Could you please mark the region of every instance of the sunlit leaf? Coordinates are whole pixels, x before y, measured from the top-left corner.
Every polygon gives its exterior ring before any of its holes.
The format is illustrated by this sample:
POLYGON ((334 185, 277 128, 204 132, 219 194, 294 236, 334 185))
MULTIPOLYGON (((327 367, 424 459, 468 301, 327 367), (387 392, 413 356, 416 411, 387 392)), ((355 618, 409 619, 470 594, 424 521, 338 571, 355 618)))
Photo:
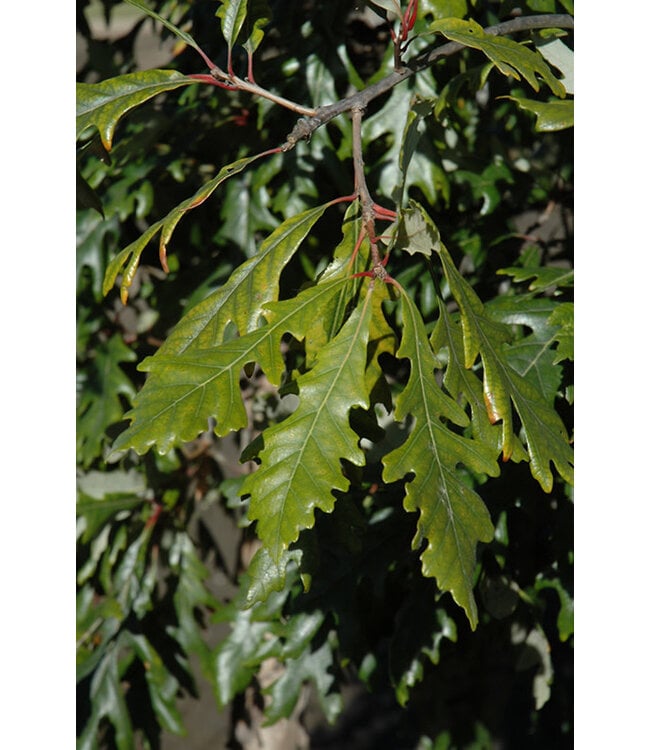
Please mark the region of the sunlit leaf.
POLYGON ((149 70, 117 76, 95 84, 77 83, 76 96, 77 107, 76 114, 77 139, 88 128, 92 126, 96 127, 106 150, 110 152, 116 127, 122 117, 131 110, 158 95, 196 82, 176 71, 164 70, 149 70))
POLYGON ((530 459, 531 472, 545 492, 550 492, 554 483, 550 467, 552 462, 562 477, 571 484, 573 478, 573 456, 565 426, 557 413, 533 384, 520 375, 508 362, 503 352, 503 345, 510 337, 504 326, 490 319, 476 293, 465 279, 457 271, 447 250, 442 246, 440 256, 445 274, 451 290, 460 308, 465 348, 465 367, 471 367, 480 351, 483 367, 484 396, 490 419, 493 423, 502 422, 503 437, 502 441, 504 458, 510 458, 514 450, 514 426, 511 402, 515 408, 523 426, 530 459))
MULTIPOLYGON (((332 490, 346 490, 350 484, 341 471, 341 457, 356 465, 364 465, 364 455, 358 444, 358 437, 349 424, 350 409, 356 406, 369 407, 364 378, 371 306, 369 292, 364 301, 352 314, 336 337, 322 349, 314 368, 297 380, 300 403, 295 412, 282 422, 264 431, 264 449, 260 452, 261 466, 247 478, 242 488, 242 494, 250 494, 249 518, 257 521, 257 533, 275 561, 298 538, 300 531, 313 526, 315 508, 331 513, 335 500, 332 490)), ((309 324, 308 320, 294 317, 293 322, 303 325, 287 328, 296 337, 304 337, 309 324)), ((272 325, 279 325, 271 314, 272 325)))
POLYGON ((247 0, 221 0, 221 4, 216 13, 221 20, 221 25, 223 36, 227 44, 229 49, 232 49, 240 33, 247 14, 247 0))
POLYGON ((294 322, 315 314, 319 304, 326 304, 347 280, 341 279, 306 290, 293 300, 278 304, 271 322, 245 335, 209 348, 189 347, 178 353, 160 351, 141 362, 140 369, 150 373, 146 383, 134 400, 134 408, 125 416, 132 420, 130 426, 118 438, 113 447, 113 454, 130 448, 141 454, 155 445, 160 454, 165 454, 175 445, 191 440, 209 427, 208 419, 216 419, 215 433, 220 436, 248 425, 248 416, 243 404, 239 385, 242 369, 250 363, 258 362, 271 382, 278 386, 284 365, 280 349, 281 338, 285 332, 294 330, 294 322))
POLYGON ((546 62, 540 54, 508 38, 486 33, 475 20, 463 20, 456 18, 444 18, 433 22, 429 27, 430 31, 440 33, 451 40, 482 51, 497 67, 505 75, 520 80, 522 76, 536 92, 540 89, 539 79, 545 82, 556 96, 564 98, 565 88, 552 73, 546 62))

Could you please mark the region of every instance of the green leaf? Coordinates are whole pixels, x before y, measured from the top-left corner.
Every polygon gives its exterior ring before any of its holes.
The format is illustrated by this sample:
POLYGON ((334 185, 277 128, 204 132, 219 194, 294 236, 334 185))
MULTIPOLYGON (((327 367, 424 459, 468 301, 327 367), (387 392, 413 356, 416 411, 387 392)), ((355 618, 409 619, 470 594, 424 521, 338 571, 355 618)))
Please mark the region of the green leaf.
POLYGON ((237 610, 232 632, 217 647, 214 653, 214 664, 213 668, 216 696, 220 706, 225 707, 234 697, 248 686, 263 660, 277 654, 280 647, 278 637, 272 624, 266 621, 255 621, 254 617, 255 609, 237 610))
POLYGON ((513 177, 508 165, 502 162, 489 164, 480 174, 467 170, 458 169, 454 173, 454 179, 459 182, 468 182, 473 198, 477 201, 482 201, 480 216, 486 216, 493 212, 501 202, 505 189, 499 185, 500 180, 510 185, 514 183, 513 177))
MULTIPOLYGON (((446 351, 446 366, 444 371, 443 384, 453 398, 469 404, 471 412, 471 424, 473 437, 492 449, 495 460, 502 449, 502 433, 499 427, 490 422, 483 396, 483 384, 475 372, 464 365, 464 343, 460 323, 454 320, 444 305, 440 305, 440 317, 430 339, 433 350, 438 352, 444 347, 446 351)), ((516 437, 512 459, 517 462, 527 457, 525 450, 516 437)))
POLYGON ((566 429, 558 414, 537 389, 511 366, 503 352, 503 345, 510 337, 506 328, 488 317, 480 300, 468 282, 458 273, 446 248, 441 244, 440 258, 450 289, 460 308, 465 350, 465 367, 471 367, 480 351, 483 366, 484 397, 491 423, 502 421, 503 436, 502 440, 504 459, 510 458, 515 448, 511 401, 519 415, 525 432, 532 474, 546 492, 550 492, 553 485, 553 478, 550 467, 552 461, 561 476, 570 484, 573 479, 573 457, 566 429))
POLYGON ((427 14, 433 14, 436 18, 457 17, 461 18, 467 15, 467 0, 420 0, 420 12, 422 15, 427 14))
POLYGON ((573 287, 574 271, 571 269, 547 266, 531 266, 527 265, 523 267, 514 266, 498 269, 496 274, 513 276, 512 277, 515 282, 521 282, 532 278, 533 280, 527 288, 531 291, 544 291, 554 287, 573 287))
POLYGON ((278 304, 272 322, 239 338, 205 348, 189 346, 179 353, 159 351, 142 362, 139 369, 150 373, 144 386, 134 399, 134 408, 124 416, 132 420, 126 431, 119 436, 113 447, 113 454, 129 448, 141 454, 156 444, 159 453, 165 454, 174 446, 193 439, 208 428, 208 420, 212 417, 216 419, 215 433, 220 436, 248 425, 248 417, 242 401, 239 383, 242 369, 251 362, 259 363, 271 383, 279 385, 284 365, 280 351, 281 336, 294 328, 294 320, 311 320, 320 303, 325 305, 348 280, 338 279, 307 290, 294 299, 278 304))
POLYGON ((150 227, 135 241, 126 247, 112 259, 106 271, 102 290, 105 295, 112 289, 119 273, 124 272, 120 287, 122 300, 125 304, 128 297, 128 291, 140 261, 140 256, 150 241, 160 232, 160 256, 164 263, 166 248, 175 228, 180 220, 188 211, 201 205, 225 180, 242 171, 250 164, 266 154, 262 153, 240 159, 222 168, 216 176, 205 184, 191 197, 184 201, 176 207, 164 218, 158 221, 150 227))
POLYGON ((557 131, 573 127, 574 123, 574 101, 572 100, 541 102, 523 97, 511 96, 499 97, 510 99, 516 102, 520 109, 531 112, 536 115, 535 130, 538 132, 548 132, 557 131))
POLYGON ((247 13, 247 0, 221 0, 221 5, 215 14, 221 19, 221 26, 223 35, 230 51, 236 42, 245 20, 247 13))
POLYGON ((416 582, 414 591, 410 592, 405 604, 399 609, 396 618, 395 634, 390 645, 390 663, 391 678, 395 688, 395 694, 398 702, 402 707, 407 704, 411 690, 424 676, 424 658, 428 658, 434 666, 440 662, 440 648, 444 639, 454 642, 458 639, 456 623, 443 608, 435 607, 430 599, 431 593, 423 584, 427 582, 421 579, 422 583, 416 582))
POLYGON ((97 746, 97 734, 101 720, 106 717, 110 720, 115 729, 115 745, 118 750, 132 750, 134 743, 132 726, 121 683, 118 667, 118 649, 115 645, 100 662, 91 682, 90 694, 92 711, 87 723, 77 743, 77 750, 94 750, 97 746))
POLYGON ((212 661, 212 653, 205 640, 203 631, 197 613, 213 610, 220 604, 206 586, 209 573, 198 557, 197 549, 187 533, 178 531, 170 552, 170 567, 177 578, 178 583, 173 598, 178 624, 177 628, 169 627, 170 632, 182 646, 187 655, 196 655, 205 677, 213 680, 212 661))
POLYGON ((185 734, 185 730, 179 710, 176 704, 176 699, 180 686, 178 681, 164 664, 159 654, 144 635, 125 631, 125 643, 130 646, 143 664, 145 669, 145 677, 153 709, 162 728, 177 735, 185 734))
POLYGON ((574 94, 574 51, 557 38, 537 44, 537 49, 545 58, 549 63, 559 70, 562 76, 561 80, 568 94, 574 94))
POLYGON ((396 242, 398 246, 412 255, 420 253, 428 257, 437 249, 440 242, 440 234, 436 226, 417 201, 410 199, 407 207, 400 212, 396 242))
POLYGON ((555 334, 555 339, 558 343, 554 364, 558 363, 566 358, 573 361, 574 355, 574 304, 566 302, 560 305, 555 309, 549 318, 549 325, 555 326, 559 326, 559 330, 555 334))
POLYGON ((397 86, 392 89, 388 103, 379 111, 363 120, 362 129, 364 144, 385 139, 386 146, 378 152, 380 156, 376 164, 370 166, 379 172, 379 191, 385 196, 389 196, 398 204, 407 196, 412 186, 417 186, 431 203, 435 203, 438 190, 444 192, 446 178, 439 168, 439 156, 427 138, 416 138, 424 132, 426 117, 431 106, 430 101, 434 94, 429 74, 417 75, 413 84, 416 90, 412 93, 397 86), (412 110, 415 106, 415 118, 412 110))
POLYGON ((144 503, 144 499, 130 495, 115 494, 108 494, 100 500, 82 495, 76 507, 77 516, 85 518, 86 526, 81 539, 81 543, 86 543, 96 537, 100 529, 110 520, 119 513, 126 510, 131 511, 144 503))
POLYGON ((77 140, 87 128, 94 126, 98 129, 105 151, 111 151, 115 129, 121 118, 134 108, 163 92, 169 91, 197 82, 176 71, 162 70, 150 70, 141 72, 130 73, 93 84, 76 83, 76 108, 77 140))
POLYGON ((162 24, 171 31, 178 37, 191 47, 197 51, 205 58, 205 57, 200 47, 190 34, 181 30, 168 20, 151 9, 149 7, 139 0, 124 0, 128 3, 139 9, 154 19, 162 24))
POLYGON ((381 9, 385 12, 381 16, 386 18, 386 14, 393 14, 399 18, 402 18, 402 12, 400 0, 370 0, 371 4, 381 9))
POLYGON ((106 439, 106 429, 123 418, 124 408, 120 397, 124 395, 130 402, 135 396, 135 388, 120 366, 122 362, 133 362, 137 356, 123 341, 119 334, 115 334, 106 342, 98 345, 93 359, 86 369, 86 376, 81 382, 81 391, 77 408, 77 452, 78 460, 82 466, 88 466, 97 457, 101 455, 102 447, 106 439))
MULTIPOLYGON (((297 380, 301 404, 289 418, 264 431, 264 449, 260 452, 261 467, 247 478, 242 488, 242 494, 250 494, 249 519, 258 521, 257 534, 275 562, 279 560, 284 550, 299 537, 300 531, 313 526, 315 508, 331 513, 335 500, 332 490, 346 491, 350 483, 341 472, 341 457, 356 465, 364 465, 364 454, 358 444, 358 437, 349 424, 349 412, 354 406, 369 407, 369 401, 365 386, 366 349, 368 341, 372 291, 369 291, 361 305, 356 308, 336 337, 323 348, 314 368, 297 380)), ((293 318, 291 322, 297 324, 285 329, 298 338, 306 336, 310 322, 318 314, 312 313, 311 318, 293 318)), ((273 310, 270 305, 271 320, 275 326, 273 310)))
POLYGON ((553 404, 562 378, 563 369, 556 366, 556 353, 554 347, 559 326, 551 322, 551 318, 559 303, 549 298, 535 298, 529 294, 522 294, 515 296, 499 296, 486 305, 490 317, 500 322, 516 326, 524 326, 531 329, 531 333, 519 336, 513 344, 505 344, 504 353, 511 366, 531 383, 544 397, 548 403, 553 404))
POLYGON ((250 56, 255 52, 264 37, 264 33, 263 28, 272 20, 272 13, 267 0, 249 0, 248 12, 243 27, 246 41, 242 45, 250 56))
POLYGON ((245 606, 251 607, 258 603, 266 601, 271 593, 281 591, 285 588, 287 580, 287 570, 291 564, 299 565, 302 555, 301 550, 292 550, 283 552, 277 561, 273 559, 266 547, 261 547, 255 554, 247 571, 249 582, 246 593, 245 606))
POLYGON ((333 648, 326 640, 316 652, 306 648, 295 658, 286 660, 283 674, 272 685, 264 690, 265 695, 271 696, 271 705, 265 709, 265 725, 273 724, 282 718, 288 718, 292 713, 299 699, 303 684, 309 681, 314 685, 322 709, 326 719, 332 723, 342 710, 343 704, 341 694, 329 692, 334 682, 332 671, 335 667, 333 648))
POLYGON ((560 602, 560 608, 557 619, 557 624, 560 640, 563 642, 567 641, 574 632, 574 602, 572 597, 565 589, 559 579, 541 579, 535 582, 535 590, 538 591, 548 588, 556 589, 560 602))
POLYGON ((536 92, 539 88, 538 77, 545 82, 556 96, 563 98, 565 94, 564 86, 554 76, 541 55, 510 39, 486 33, 480 25, 473 20, 463 20, 455 18, 445 18, 433 22, 429 27, 431 31, 443 34, 448 39, 482 51, 497 67, 505 75, 520 80, 522 76, 536 92))
POLYGON ((403 337, 396 356, 408 358, 411 364, 410 378, 395 404, 395 419, 403 420, 410 415, 415 421, 409 436, 404 444, 384 457, 383 480, 392 483, 413 472, 414 478, 407 482, 404 506, 408 512, 420 511, 416 535, 411 546, 417 550, 426 539, 426 547, 421 556, 424 576, 436 578, 439 588, 450 592, 457 604, 465 610, 472 628, 476 627, 478 615, 473 593, 476 544, 480 541, 488 542, 492 539, 493 529, 488 511, 479 497, 464 482, 457 468, 460 463, 473 471, 497 477, 499 469, 491 451, 481 443, 461 436, 451 430, 442 420, 448 420, 459 426, 467 426, 467 415, 438 385, 434 371, 436 362, 428 343, 423 321, 415 305, 406 292, 400 291, 400 298, 403 320, 403 337))

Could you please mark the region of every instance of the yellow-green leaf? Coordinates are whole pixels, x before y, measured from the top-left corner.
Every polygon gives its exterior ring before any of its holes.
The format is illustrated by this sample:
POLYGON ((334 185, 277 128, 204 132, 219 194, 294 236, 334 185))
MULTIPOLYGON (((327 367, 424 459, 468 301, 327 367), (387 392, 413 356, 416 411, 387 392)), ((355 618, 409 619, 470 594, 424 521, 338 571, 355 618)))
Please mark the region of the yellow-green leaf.
POLYGON ((96 127, 106 150, 111 151, 115 129, 120 119, 135 107, 160 94, 196 82, 176 71, 162 70, 149 70, 115 77, 95 84, 77 83, 76 94, 76 125, 77 139, 88 128, 92 126, 96 127))
MULTIPOLYGON (((350 483, 342 473, 341 458, 357 465, 364 465, 364 454, 358 444, 359 438, 349 425, 349 414, 353 407, 369 408, 369 399, 364 378, 372 306, 370 290, 362 303, 356 308, 336 337, 323 348, 314 368, 297 380, 300 402, 298 408, 289 418, 264 431, 264 447, 260 453, 261 465, 244 483, 241 494, 250 494, 249 519, 257 521, 257 533, 273 560, 277 561, 292 542, 296 541, 302 530, 313 526, 315 508, 331 513, 336 502, 332 490, 346 491, 350 483)), ((310 320, 304 319, 300 332, 304 336, 310 320)))

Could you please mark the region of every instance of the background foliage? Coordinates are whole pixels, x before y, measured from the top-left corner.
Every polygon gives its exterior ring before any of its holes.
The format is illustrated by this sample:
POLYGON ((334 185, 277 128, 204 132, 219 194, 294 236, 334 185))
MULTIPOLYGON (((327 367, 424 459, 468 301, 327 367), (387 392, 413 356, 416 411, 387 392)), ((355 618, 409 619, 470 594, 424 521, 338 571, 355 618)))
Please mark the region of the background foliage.
MULTIPOLYGON (((295 113, 241 91, 186 84, 177 74, 162 73, 154 84, 162 89, 118 121, 110 114, 102 138, 81 118, 79 148, 77 287, 78 427, 78 746, 157 747, 165 734, 184 732, 177 697, 195 691, 198 673, 211 684, 217 705, 233 705, 233 725, 244 710, 238 700, 272 658, 281 666, 278 678, 263 687, 269 723, 292 714, 308 681, 323 717, 334 723, 344 707, 342 687, 359 681, 395 711, 387 740, 405 747, 568 747, 572 741, 572 513, 568 445, 561 433, 572 421, 572 137, 563 92, 541 66, 531 72, 525 56, 515 77, 498 49, 495 59, 470 48, 412 77, 369 104, 362 128, 366 177, 371 194, 388 209, 403 204, 387 268, 401 291, 359 278, 352 293, 344 270, 360 231, 354 204, 326 204, 354 191, 353 134, 348 116, 337 117, 288 152, 251 158, 284 142, 296 121, 295 113), (315 493, 304 513, 253 557, 257 534, 268 540, 277 528, 265 497, 273 479, 253 465, 285 466, 286 431, 318 417, 318 405, 332 388, 340 397, 332 418, 341 428, 345 474, 336 465, 316 478, 329 492, 315 493), (210 336, 223 336, 222 356, 238 362, 236 382, 215 386, 216 401, 231 410, 196 422, 176 413, 162 431, 137 422, 156 393, 137 363, 164 382, 204 319, 210 336), (420 473, 435 425, 449 457, 447 483, 479 513, 463 553, 473 564, 446 580, 431 544, 438 523, 426 491, 441 479, 420 473), (237 552, 231 560, 208 519, 215 508, 238 529, 237 552), (277 361, 268 353, 254 313, 261 310, 277 334, 277 361), (165 275, 145 238, 169 230, 165 275), (494 382, 496 422, 492 425, 482 397, 483 382, 494 382), (233 318, 218 317, 220 290, 234 290, 233 318), (170 212, 198 193, 210 197, 182 218, 170 212), (267 366, 252 367, 240 347, 248 341, 267 366), (228 636, 211 645, 209 626, 226 623, 228 636), (434 404, 443 421, 421 419, 421 404, 434 404), (477 448, 474 465, 466 456, 469 441, 477 448), (353 297, 362 301, 351 311, 340 306, 353 297), (362 379, 374 405, 358 395, 362 379), (123 283, 135 258, 128 295, 123 283), (220 398, 241 388, 241 400, 220 398), (336 320, 329 332, 314 324, 336 320), (322 362, 343 363, 333 373, 322 362), (135 405, 135 422, 124 416, 135 405)), ((370 25, 348 2, 251 2, 248 19, 273 19, 246 30, 258 84, 307 107, 333 102, 386 76, 394 66, 389 24, 370 25)), ((206 72, 192 41, 223 69, 247 70, 246 49, 234 43, 232 4, 165 2, 151 7, 190 35, 185 44, 160 24, 165 69, 187 75, 206 72)), ((130 6, 107 2, 79 6, 78 29, 86 52, 78 80, 93 83, 136 71, 147 15, 130 14, 118 39, 100 39, 97 30, 100 17, 115 18, 130 6)), ((513 3, 420 2, 412 52, 430 45, 433 19, 452 38, 460 33, 455 20, 471 18, 484 27, 509 17, 513 3)), ((544 56, 565 84, 572 36, 557 31, 525 35, 544 56)), ((524 13, 573 11, 568 3, 530 1, 524 13)), ((368 252, 362 244, 355 271, 366 267, 368 252)), ((312 450, 329 455, 321 441, 312 450)))

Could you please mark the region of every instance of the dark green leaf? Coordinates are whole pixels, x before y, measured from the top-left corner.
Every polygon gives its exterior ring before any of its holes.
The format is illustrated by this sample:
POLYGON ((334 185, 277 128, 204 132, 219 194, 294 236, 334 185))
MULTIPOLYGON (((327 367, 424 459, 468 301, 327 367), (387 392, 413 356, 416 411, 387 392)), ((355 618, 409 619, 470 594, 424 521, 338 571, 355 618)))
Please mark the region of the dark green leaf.
POLYGON ((426 547, 421 556, 424 576, 435 576, 440 589, 451 592, 454 599, 465 611, 472 627, 476 627, 478 615, 472 590, 474 581, 475 553, 477 542, 492 540, 493 530, 488 511, 478 495, 465 484, 456 467, 461 464, 476 472, 497 476, 500 471, 493 454, 483 443, 465 438, 451 431, 442 419, 464 427, 469 422, 464 411, 442 391, 436 380, 434 370, 436 362, 428 344, 423 322, 412 300, 403 290, 400 294, 403 319, 403 336, 396 356, 410 359, 411 370, 408 382, 396 401, 395 418, 403 421, 409 414, 415 421, 409 436, 404 444, 384 457, 383 481, 394 482, 413 472, 414 478, 407 482, 404 506, 407 511, 420 511, 417 533, 411 546, 417 550, 426 539, 426 547))

